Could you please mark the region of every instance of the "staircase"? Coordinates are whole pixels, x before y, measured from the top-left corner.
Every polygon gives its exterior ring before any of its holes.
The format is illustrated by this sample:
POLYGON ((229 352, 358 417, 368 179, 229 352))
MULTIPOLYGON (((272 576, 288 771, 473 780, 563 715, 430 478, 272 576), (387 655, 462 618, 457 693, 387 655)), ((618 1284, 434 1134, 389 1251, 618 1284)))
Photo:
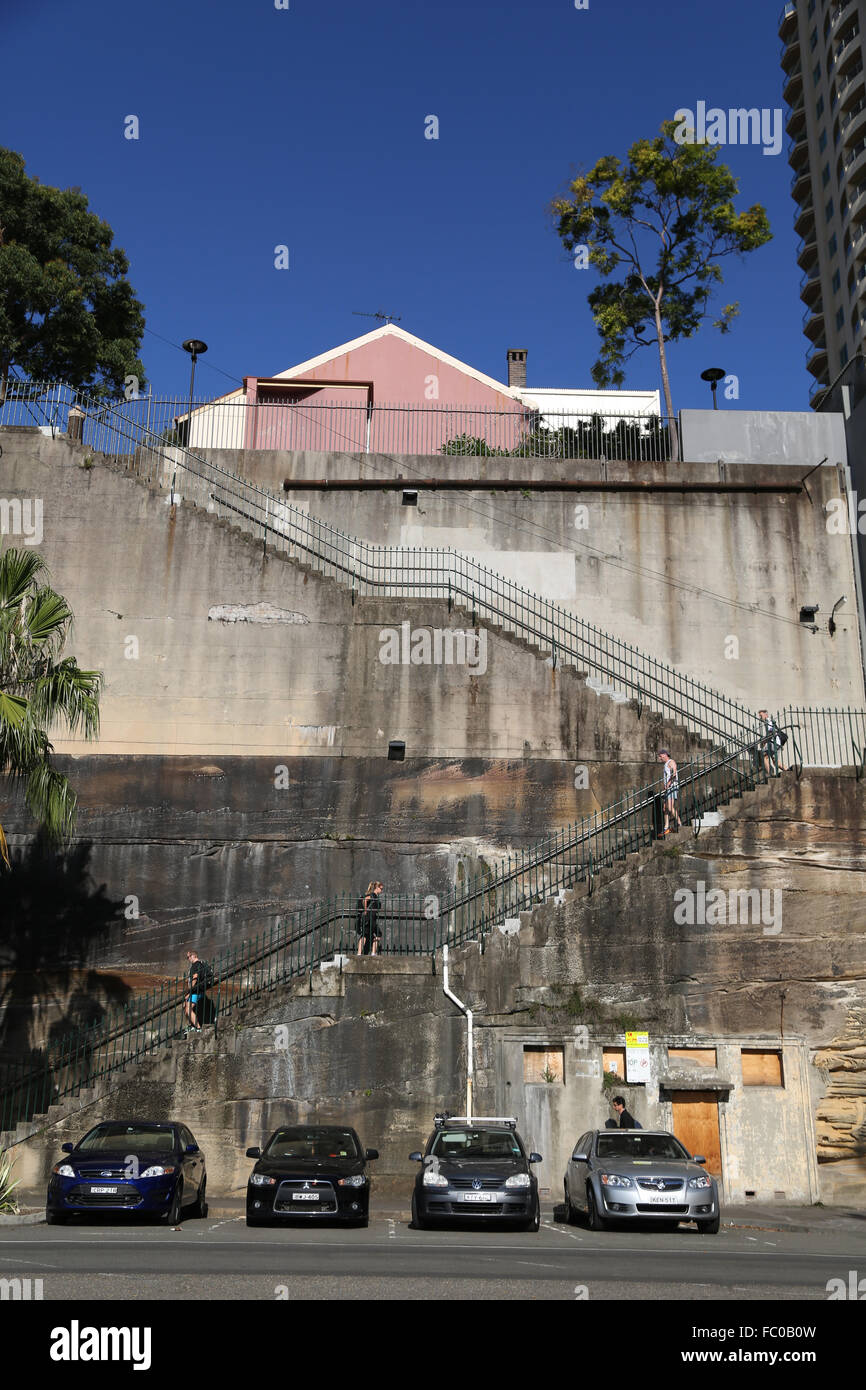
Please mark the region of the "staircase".
MULTIPOLYGON (((582 884, 590 894, 606 868, 652 846, 658 837, 661 778, 596 813, 539 840, 532 848, 506 857, 492 874, 478 875, 439 899, 414 895, 386 896, 379 921, 385 953, 433 957, 441 947, 479 940, 482 949, 489 933, 552 899, 562 900, 582 884)), ((54 1107, 74 1100, 78 1107, 95 1099, 128 1067, 163 1049, 183 1033, 185 979, 180 977, 50 1044, 41 1059, 16 1065, 6 1061, 0 1072, 0 1147, 19 1141, 62 1112, 54 1107)), ((234 1010, 285 983, 306 977, 325 962, 355 949, 356 898, 343 896, 307 904, 257 937, 228 950, 211 962, 216 981, 209 993, 221 1022, 234 1010)), ((684 827, 700 827, 701 819, 768 780, 749 755, 738 751, 712 751, 679 770, 679 805, 684 827)))
MULTIPOLYGON (((452 549, 383 547, 356 538, 131 422, 112 407, 77 398, 89 421, 90 441, 109 462, 167 490, 171 504, 193 507, 232 523, 307 572, 332 581, 351 592, 353 603, 367 596, 440 599, 469 618, 529 647, 541 658, 575 671, 597 695, 634 703, 639 718, 645 707, 684 728, 704 748, 696 761, 680 765, 680 815, 688 826, 767 780, 762 760, 752 757, 758 719, 750 710, 452 549)), ((661 780, 634 791, 597 813, 538 841, 531 849, 505 858, 493 875, 479 876, 437 901, 410 895, 388 898, 379 920, 386 952, 431 956, 444 945, 484 939, 492 929, 583 883, 590 893, 604 868, 652 845, 656 832, 661 780)), ((53 1043, 38 1060, 0 1063, 0 1144, 16 1142, 62 1102, 92 1100, 128 1066, 162 1049, 182 1032, 184 981, 177 979, 53 1043)), ((305 975, 354 944, 355 900, 346 897, 309 903, 263 934, 232 949, 212 963, 217 979, 212 995, 221 1018, 264 991, 305 975)), ((854 766, 860 778, 866 762, 866 710, 791 711, 776 720, 791 731, 780 761, 801 772, 804 758, 815 766, 854 766)))

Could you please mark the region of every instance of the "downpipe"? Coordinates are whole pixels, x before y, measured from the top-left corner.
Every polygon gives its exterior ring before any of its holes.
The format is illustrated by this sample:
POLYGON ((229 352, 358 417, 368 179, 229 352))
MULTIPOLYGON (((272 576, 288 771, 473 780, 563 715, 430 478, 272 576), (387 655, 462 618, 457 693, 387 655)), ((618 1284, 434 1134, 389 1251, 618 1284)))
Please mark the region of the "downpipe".
POLYGON ((473 1054, 474 1050, 473 1025, 473 1012, 449 989, 449 971, 448 966, 449 948, 446 943, 443 947, 443 992, 461 1011, 467 1018, 467 1070, 466 1093, 466 1114, 468 1121, 472 1120, 472 1096, 474 1067, 473 1054))

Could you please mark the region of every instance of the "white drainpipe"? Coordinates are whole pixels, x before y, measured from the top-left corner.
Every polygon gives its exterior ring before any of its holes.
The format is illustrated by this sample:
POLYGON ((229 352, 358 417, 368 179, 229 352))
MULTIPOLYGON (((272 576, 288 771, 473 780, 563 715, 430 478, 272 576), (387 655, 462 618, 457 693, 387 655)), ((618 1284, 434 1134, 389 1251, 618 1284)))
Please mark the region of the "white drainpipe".
POLYGON ((466 1115, 468 1120, 472 1120, 472 1095, 474 1066, 473 1061, 473 1015, 472 1010, 466 1007, 449 988, 448 978, 448 957, 449 949, 447 943, 443 947, 443 993, 465 1014, 467 1021, 467 1054, 466 1115))

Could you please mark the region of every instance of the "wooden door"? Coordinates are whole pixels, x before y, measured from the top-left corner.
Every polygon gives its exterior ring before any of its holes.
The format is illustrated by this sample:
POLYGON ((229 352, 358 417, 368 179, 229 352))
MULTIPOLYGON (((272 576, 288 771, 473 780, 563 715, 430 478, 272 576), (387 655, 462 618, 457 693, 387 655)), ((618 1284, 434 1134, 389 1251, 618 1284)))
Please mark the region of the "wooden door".
POLYGON ((714 1094, 703 1091, 678 1091, 672 1093, 673 1133, 687 1149, 690 1155, 701 1154, 708 1159, 704 1169, 718 1180, 722 1178, 718 1101, 714 1094))

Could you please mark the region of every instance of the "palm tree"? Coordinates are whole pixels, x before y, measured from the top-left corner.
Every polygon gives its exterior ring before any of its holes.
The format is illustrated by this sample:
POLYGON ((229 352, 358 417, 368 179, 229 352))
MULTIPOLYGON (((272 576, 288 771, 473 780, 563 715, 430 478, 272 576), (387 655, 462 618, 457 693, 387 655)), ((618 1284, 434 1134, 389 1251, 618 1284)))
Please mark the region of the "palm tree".
MULTIPOLYGON (((76 798, 67 778, 52 765, 51 726, 61 725, 71 734, 82 732, 88 740, 98 735, 101 672, 81 670, 73 657, 61 657, 74 616, 63 597, 42 581, 51 579, 43 559, 32 550, 7 549, 0 554, 0 775, 24 787, 26 805, 52 843, 61 843, 69 839, 74 825, 76 798)), ((0 825, 0 857, 9 868, 7 841, 0 825)))

